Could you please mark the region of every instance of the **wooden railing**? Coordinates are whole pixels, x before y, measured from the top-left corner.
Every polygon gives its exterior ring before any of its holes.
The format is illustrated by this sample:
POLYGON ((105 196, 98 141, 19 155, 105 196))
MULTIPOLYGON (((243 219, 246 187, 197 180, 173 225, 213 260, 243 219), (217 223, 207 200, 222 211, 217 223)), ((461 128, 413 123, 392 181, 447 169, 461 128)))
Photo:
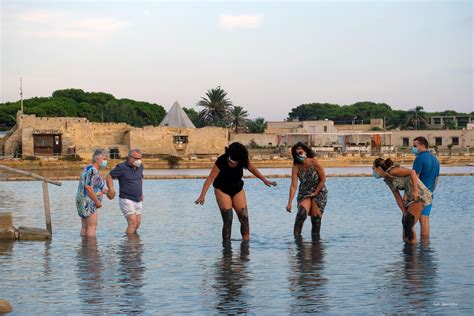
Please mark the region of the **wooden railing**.
POLYGON ((3 170, 9 172, 27 176, 44 182, 42 184, 43 190, 43 194, 44 208, 45 214, 46 228, 52 236, 52 227, 50 207, 49 200, 48 183, 50 183, 57 186, 61 186, 61 182, 54 181, 36 174, 22 170, 17 169, 9 167, 0 164, 0 170, 3 170))

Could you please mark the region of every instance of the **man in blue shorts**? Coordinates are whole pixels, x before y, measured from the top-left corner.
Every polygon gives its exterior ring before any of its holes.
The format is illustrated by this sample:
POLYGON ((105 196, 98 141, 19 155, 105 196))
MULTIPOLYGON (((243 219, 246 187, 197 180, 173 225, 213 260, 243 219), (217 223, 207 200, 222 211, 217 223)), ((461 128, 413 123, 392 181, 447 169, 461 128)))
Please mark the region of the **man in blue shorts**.
MULTIPOLYGON (((414 162, 413 167, 418 176, 428 189, 433 193, 437 185, 440 167, 438 160, 429 150, 429 145, 426 138, 421 136, 415 138, 413 142, 412 152, 417 156, 414 162)), ((420 219, 420 233, 421 237, 429 237, 430 232, 429 217, 432 206, 432 203, 423 209, 420 219)))
POLYGON ((142 152, 138 149, 131 149, 128 154, 127 160, 119 164, 113 169, 110 172, 106 179, 109 190, 107 195, 111 199, 115 196, 115 192, 112 179, 118 179, 119 183, 119 204, 122 212, 127 221, 128 225, 126 231, 127 234, 131 234, 136 233, 141 223, 141 216, 143 208, 143 172, 144 168, 142 162, 142 152))

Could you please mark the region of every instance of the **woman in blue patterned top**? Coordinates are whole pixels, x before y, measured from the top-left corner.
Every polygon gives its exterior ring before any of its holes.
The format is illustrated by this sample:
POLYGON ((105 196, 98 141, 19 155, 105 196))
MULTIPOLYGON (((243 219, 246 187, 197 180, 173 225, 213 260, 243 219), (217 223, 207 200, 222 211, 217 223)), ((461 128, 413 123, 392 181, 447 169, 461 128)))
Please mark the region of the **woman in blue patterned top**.
POLYGON ((107 158, 106 151, 101 149, 96 149, 93 154, 92 160, 92 164, 87 165, 81 173, 76 198, 76 207, 82 222, 81 235, 82 236, 92 237, 96 235, 96 230, 98 219, 98 209, 102 207, 101 201, 104 193, 108 193, 105 187, 105 182, 99 173, 99 169, 107 167, 107 158))

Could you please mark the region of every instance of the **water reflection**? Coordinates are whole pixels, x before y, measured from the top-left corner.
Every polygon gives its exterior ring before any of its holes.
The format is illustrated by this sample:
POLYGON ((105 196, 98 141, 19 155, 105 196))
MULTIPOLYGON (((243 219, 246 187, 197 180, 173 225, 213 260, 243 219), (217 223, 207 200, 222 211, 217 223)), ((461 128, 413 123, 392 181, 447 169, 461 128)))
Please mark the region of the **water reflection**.
POLYGON ((119 256, 119 285, 123 291, 119 298, 120 311, 124 313, 143 313, 144 311, 145 299, 142 290, 144 283, 144 273, 146 269, 142 259, 143 255, 143 244, 138 234, 128 234, 123 240, 119 248, 118 254, 119 256))
POLYGON ((429 240, 422 240, 416 244, 406 244, 403 246, 401 259, 393 264, 393 268, 388 271, 391 275, 386 279, 390 283, 385 286, 389 294, 386 298, 392 300, 389 305, 398 307, 398 312, 419 311, 425 311, 433 307, 433 302, 437 300, 437 265, 436 254, 434 250, 430 245, 429 240))
POLYGON ((243 291, 245 286, 250 281, 250 276, 247 267, 249 260, 249 241, 242 241, 240 247, 239 253, 233 254, 231 242, 224 242, 223 245, 222 256, 216 264, 216 271, 215 275, 217 284, 213 285, 217 295, 216 306, 217 313, 232 314, 249 313, 250 306, 243 291))
POLYGON ((44 242, 44 263, 43 261, 44 275, 46 276, 50 276, 52 275, 51 258, 50 249, 51 251, 51 245, 52 241, 50 240, 44 242))
POLYGON ((77 251, 77 267, 76 271, 77 275, 79 290, 79 296, 83 303, 82 307, 84 312, 98 314, 105 313, 104 306, 104 282, 102 274, 104 268, 96 238, 94 237, 83 237, 77 251))
POLYGON ((291 305, 290 313, 293 314, 323 312, 327 307, 327 291, 326 286, 328 279, 324 276, 325 262, 324 257, 325 253, 324 248, 324 244, 319 240, 314 239, 310 242, 304 242, 302 238, 295 239, 296 252, 291 246, 289 249, 290 264, 292 272, 289 277, 289 289, 294 299, 291 305))
POLYGON ((14 241, 0 240, 0 255, 5 256, 11 256, 12 254, 14 243, 14 241))

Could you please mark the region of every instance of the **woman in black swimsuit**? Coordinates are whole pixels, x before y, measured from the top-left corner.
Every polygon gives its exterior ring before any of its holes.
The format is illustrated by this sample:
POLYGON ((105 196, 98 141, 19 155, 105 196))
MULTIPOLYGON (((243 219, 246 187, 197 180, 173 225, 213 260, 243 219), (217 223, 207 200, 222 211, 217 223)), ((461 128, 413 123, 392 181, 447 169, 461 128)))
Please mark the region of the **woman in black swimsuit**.
POLYGON ((272 182, 266 179, 255 167, 249 160, 248 152, 244 145, 237 143, 232 143, 229 147, 225 149, 225 153, 218 158, 209 175, 204 183, 201 194, 195 202, 197 204, 204 205, 206 194, 212 182, 217 202, 223 221, 222 236, 224 240, 230 240, 233 215, 232 208, 234 209, 241 224, 241 232, 243 240, 249 240, 249 229, 248 212, 245 192, 243 189, 244 182, 242 180, 244 167, 268 186, 275 186, 277 182, 272 182))

